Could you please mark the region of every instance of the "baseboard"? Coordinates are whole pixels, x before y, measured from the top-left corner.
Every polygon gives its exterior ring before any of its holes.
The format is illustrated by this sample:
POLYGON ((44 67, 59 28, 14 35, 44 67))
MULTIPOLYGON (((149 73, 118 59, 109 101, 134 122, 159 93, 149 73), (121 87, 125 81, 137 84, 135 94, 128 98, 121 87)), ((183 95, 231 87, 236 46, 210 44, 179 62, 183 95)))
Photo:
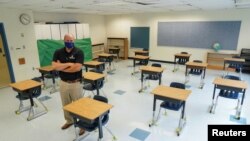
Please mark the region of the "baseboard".
MULTIPOLYGON (((158 60, 152 59, 148 59, 153 62, 167 63, 174 64, 174 62, 170 61, 158 60)), ((128 57, 128 59, 133 59, 133 57, 128 57)))

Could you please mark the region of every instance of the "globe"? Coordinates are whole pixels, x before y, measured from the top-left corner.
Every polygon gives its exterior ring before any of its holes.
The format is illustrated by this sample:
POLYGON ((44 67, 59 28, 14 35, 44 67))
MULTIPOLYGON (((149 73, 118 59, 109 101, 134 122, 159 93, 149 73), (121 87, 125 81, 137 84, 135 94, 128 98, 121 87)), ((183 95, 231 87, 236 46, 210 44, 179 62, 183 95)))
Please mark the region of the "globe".
POLYGON ((221 45, 218 43, 214 43, 213 45, 213 49, 217 52, 221 49, 221 45))

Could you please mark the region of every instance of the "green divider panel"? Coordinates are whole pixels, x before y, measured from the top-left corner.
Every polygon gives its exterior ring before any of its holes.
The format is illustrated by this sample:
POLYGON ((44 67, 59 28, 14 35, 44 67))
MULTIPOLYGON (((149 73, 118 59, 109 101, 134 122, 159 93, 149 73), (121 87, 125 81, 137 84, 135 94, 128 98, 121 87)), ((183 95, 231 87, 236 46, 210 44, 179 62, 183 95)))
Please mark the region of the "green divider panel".
MULTIPOLYGON (((39 54, 40 66, 46 66, 51 65, 51 64, 53 57, 54 52, 58 49, 64 47, 64 41, 62 40, 51 40, 45 39, 43 40, 37 40, 37 45, 39 54)), ((87 38, 83 39, 76 39, 75 42, 75 46, 81 49, 84 53, 84 61, 91 61, 92 59, 92 49, 91 40, 90 38, 87 38)))

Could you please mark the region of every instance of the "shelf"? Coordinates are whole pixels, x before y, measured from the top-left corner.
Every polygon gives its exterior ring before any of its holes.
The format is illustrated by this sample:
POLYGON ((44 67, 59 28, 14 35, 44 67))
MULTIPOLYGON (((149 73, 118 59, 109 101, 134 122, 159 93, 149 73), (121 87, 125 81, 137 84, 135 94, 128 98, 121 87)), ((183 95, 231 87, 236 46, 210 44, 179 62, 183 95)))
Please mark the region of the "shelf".
POLYGON ((110 48, 112 48, 116 46, 118 46, 120 50, 119 55, 121 58, 127 59, 128 57, 128 39, 126 38, 108 37, 107 40, 107 50, 110 48))
POLYGON ((207 58, 208 68, 211 69, 219 70, 223 70, 224 60, 224 58, 231 58, 236 55, 238 54, 236 53, 226 53, 218 52, 220 53, 216 52, 208 52, 207 54, 207 58))
POLYGON ((104 53, 104 43, 100 43, 98 44, 93 44, 92 47, 92 53, 93 59, 97 58, 98 56, 98 54, 103 53, 104 53))

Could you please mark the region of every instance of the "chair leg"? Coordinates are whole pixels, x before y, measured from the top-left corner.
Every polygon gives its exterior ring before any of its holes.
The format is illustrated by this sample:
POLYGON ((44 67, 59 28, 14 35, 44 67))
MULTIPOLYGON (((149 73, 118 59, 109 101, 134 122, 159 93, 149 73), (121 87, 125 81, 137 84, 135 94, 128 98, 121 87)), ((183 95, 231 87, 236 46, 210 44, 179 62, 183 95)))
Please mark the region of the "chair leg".
POLYGON ((103 93, 104 97, 108 98, 107 97, 105 93, 102 89, 99 90, 103 93))
POLYGON ((215 111, 217 104, 219 96, 220 95, 217 95, 214 105, 211 106, 213 106, 211 110, 211 113, 215 113, 215 111))
POLYGON ((86 90, 83 90, 82 98, 83 96, 84 98, 86 90))
POLYGON ((189 72, 185 78, 185 84, 187 84, 189 82, 190 78, 189 72))
POLYGON ((46 111, 48 111, 47 107, 43 104, 43 102, 36 98, 38 100, 36 101, 40 101, 39 102, 43 107, 45 110, 46 111))
MULTIPOLYGON (((181 115, 179 120, 179 125, 178 125, 178 128, 176 129, 176 132, 178 137, 181 133, 183 131, 183 129, 185 126, 186 125, 186 116, 185 116, 185 113, 181 113, 181 115)), ((184 108, 184 107, 183 107, 184 108)), ((184 110, 184 109, 183 110, 184 110)))
POLYGON ((159 120, 161 111, 161 107, 160 106, 159 110, 155 123, 159 120))
POLYGON ((240 98, 238 98, 237 101, 237 105, 236 110, 238 110, 240 105, 240 98))
POLYGON ((93 92, 95 91, 91 91, 94 97, 96 94, 93 92))
POLYGON ((115 140, 113 141, 117 140, 115 136, 110 129, 106 126, 104 126, 107 131, 112 135, 112 140, 115 140))
POLYGON ((78 140, 79 136, 79 132, 78 132, 76 127, 74 128, 75 130, 76 140, 78 140))
POLYGON ((28 106, 24 107, 23 101, 19 99, 20 102, 19 105, 18 109, 14 112, 18 115, 21 113, 30 109, 30 106, 28 106))
POLYGON ((202 73, 201 76, 200 84, 199 88, 202 89, 204 85, 204 81, 202 73))

